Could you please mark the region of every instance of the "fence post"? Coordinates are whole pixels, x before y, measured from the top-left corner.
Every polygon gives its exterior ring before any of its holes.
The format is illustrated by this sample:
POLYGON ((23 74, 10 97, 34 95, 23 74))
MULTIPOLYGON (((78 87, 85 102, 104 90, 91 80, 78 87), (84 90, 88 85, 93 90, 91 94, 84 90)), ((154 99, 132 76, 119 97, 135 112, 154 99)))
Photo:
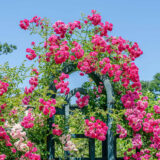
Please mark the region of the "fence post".
MULTIPOLYGON (((65 106, 65 118, 64 116, 65 120, 65 129, 68 130, 69 130, 68 117, 69 119, 69 103, 67 100, 67 104, 65 106)), ((66 155, 64 155, 66 160, 69 160, 69 155, 70 155, 69 151, 65 151, 64 154, 66 155)))
MULTIPOLYGON (((49 153, 48 160, 54 160, 55 156, 55 143, 53 139, 53 134, 49 134, 47 137, 47 150, 49 153)), ((54 117, 48 118, 47 122, 49 126, 49 131, 48 131, 49 133, 52 129, 52 125, 54 122, 55 116, 52 116, 54 117)), ((56 93, 57 91, 55 86, 54 83, 52 84, 50 84, 49 89, 54 91, 56 93)), ((51 98, 55 98, 56 96, 56 94, 53 94, 51 97, 51 98)))
MULTIPOLYGON (((47 137, 47 149, 49 152, 48 160, 53 160, 55 155, 55 144, 53 139, 53 135, 52 134, 48 134, 50 135, 47 137)), ((48 124, 51 131, 52 125, 52 124, 54 121, 54 115, 53 117, 48 119, 48 124)))
MULTIPOLYGON (((107 160, 116 160, 116 139, 111 130, 112 128, 112 123, 113 119, 112 118, 108 113, 107 120, 108 118, 107 123, 108 128, 107 139, 107 160)), ((109 113, 112 113, 112 109, 114 108, 113 101, 114 103, 113 94, 113 90, 110 82, 108 78, 104 78, 103 81, 107 96, 107 109, 109 113)))
POLYGON ((95 139, 91 138, 89 138, 89 156, 90 160, 95 160, 95 139))

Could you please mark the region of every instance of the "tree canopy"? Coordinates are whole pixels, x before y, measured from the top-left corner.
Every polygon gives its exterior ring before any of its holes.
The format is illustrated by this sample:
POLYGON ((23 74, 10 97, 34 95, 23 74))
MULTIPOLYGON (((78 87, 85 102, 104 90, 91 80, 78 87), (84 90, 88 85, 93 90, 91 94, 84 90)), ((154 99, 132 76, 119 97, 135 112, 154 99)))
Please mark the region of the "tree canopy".
POLYGON ((0 55, 5 54, 12 53, 13 51, 14 50, 18 48, 16 46, 12 44, 9 44, 6 42, 2 44, 0 41, 0 55))

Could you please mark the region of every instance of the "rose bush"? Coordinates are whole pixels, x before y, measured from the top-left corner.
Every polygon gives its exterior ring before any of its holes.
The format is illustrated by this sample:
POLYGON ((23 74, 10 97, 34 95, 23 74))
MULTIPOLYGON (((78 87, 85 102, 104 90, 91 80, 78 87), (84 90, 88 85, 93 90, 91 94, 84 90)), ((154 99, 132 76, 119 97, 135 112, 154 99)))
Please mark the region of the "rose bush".
MULTIPOLYGON (((137 43, 133 43, 120 37, 115 37, 110 34, 113 28, 112 23, 107 22, 103 23, 101 19, 101 15, 93 9, 91 15, 86 16, 82 15, 81 21, 76 21, 66 24, 62 21, 58 21, 53 24, 50 23, 48 19, 35 16, 30 20, 27 19, 20 21, 20 27, 25 30, 29 31, 33 34, 39 34, 42 40, 38 43, 32 42, 31 47, 26 49, 26 58, 34 63, 30 68, 31 70, 29 82, 30 86, 25 88, 23 93, 18 89, 17 81, 21 83, 22 79, 6 77, 7 73, 4 73, 0 82, 0 118, 1 122, 0 133, 0 159, 30 159, 34 160, 43 159, 47 159, 48 155, 47 146, 47 137, 52 133, 54 139, 60 146, 59 157, 64 151, 70 151, 74 155, 82 155, 79 147, 75 145, 70 136, 71 133, 82 133, 88 137, 97 139, 100 141, 105 141, 108 128, 105 123, 107 120, 107 113, 114 119, 113 131, 116 136, 116 132, 122 140, 121 144, 128 143, 121 150, 125 160, 132 159, 142 160, 145 159, 160 159, 160 127, 159 110, 160 106, 159 101, 153 101, 151 93, 147 93, 147 95, 142 95, 141 90, 141 85, 138 72, 138 67, 134 64, 135 59, 143 54, 137 43), (80 76, 95 74, 108 77, 113 87, 115 98, 115 109, 111 112, 108 111, 106 105, 106 94, 103 82, 96 83, 92 79, 84 84, 83 87, 86 91, 86 95, 81 95, 78 91, 76 94, 78 108, 70 115, 67 123, 70 127, 70 131, 66 128, 66 122, 63 117, 57 117, 54 124, 50 127, 47 120, 55 115, 57 108, 62 108, 66 104, 65 97, 70 91, 68 79, 70 72, 65 72, 65 67, 72 66, 75 71, 80 71, 80 76), (76 121, 81 122, 77 125, 76 121), (25 107, 26 105, 31 107, 25 107)), ((21 70, 26 72, 25 67, 21 70)), ((12 71, 8 72, 11 76, 12 71)))

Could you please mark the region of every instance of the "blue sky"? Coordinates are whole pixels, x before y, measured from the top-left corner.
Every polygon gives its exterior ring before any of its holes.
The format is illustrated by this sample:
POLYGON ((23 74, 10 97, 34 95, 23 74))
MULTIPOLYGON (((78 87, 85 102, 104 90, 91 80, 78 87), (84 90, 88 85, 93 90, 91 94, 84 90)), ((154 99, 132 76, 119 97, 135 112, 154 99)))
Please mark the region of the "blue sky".
POLYGON ((103 21, 108 21, 113 23, 113 27, 112 36, 121 36, 125 39, 138 42, 140 47, 144 53, 141 57, 136 60, 136 64, 139 66, 140 80, 152 80, 153 75, 158 72, 160 72, 160 0, 63 0, 59 1, 51 0, 3 0, 0 4, 0 40, 2 43, 5 42, 11 43, 17 45, 18 49, 9 55, 0 57, 0 63, 4 63, 5 61, 9 61, 10 66, 20 65, 25 58, 25 49, 31 46, 29 45, 34 39, 37 43, 38 41, 37 37, 29 35, 29 32, 19 29, 19 21, 25 19, 23 18, 29 19, 36 15, 49 18, 53 22, 60 20, 66 22, 71 22, 75 20, 79 20, 80 16, 82 12, 88 15, 93 8, 100 12, 103 18, 103 21))

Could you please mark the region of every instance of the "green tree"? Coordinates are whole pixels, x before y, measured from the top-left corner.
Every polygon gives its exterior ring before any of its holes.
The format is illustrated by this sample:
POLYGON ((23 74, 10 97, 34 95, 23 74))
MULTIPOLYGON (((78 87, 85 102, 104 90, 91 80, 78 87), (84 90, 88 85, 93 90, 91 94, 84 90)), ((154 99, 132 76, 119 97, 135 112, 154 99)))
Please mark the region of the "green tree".
POLYGON ((141 83, 142 87, 142 91, 143 93, 149 91, 150 91, 150 81, 146 81, 142 80, 141 83))
POLYGON ((153 80, 150 82, 150 86, 149 87, 150 91, 154 92, 156 94, 160 94, 160 73, 156 73, 154 76, 153 80))
POLYGON ((149 81, 141 81, 142 89, 142 91, 143 93, 148 91, 152 92, 155 96, 156 99, 160 94, 160 73, 156 73, 153 78, 153 80, 149 81))
POLYGON ((9 46, 9 44, 5 42, 6 43, 2 44, 1 43, 0 41, 0 55, 5 54, 7 54, 13 52, 13 50, 17 49, 17 47, 16 46, 11 44, 9 46))

